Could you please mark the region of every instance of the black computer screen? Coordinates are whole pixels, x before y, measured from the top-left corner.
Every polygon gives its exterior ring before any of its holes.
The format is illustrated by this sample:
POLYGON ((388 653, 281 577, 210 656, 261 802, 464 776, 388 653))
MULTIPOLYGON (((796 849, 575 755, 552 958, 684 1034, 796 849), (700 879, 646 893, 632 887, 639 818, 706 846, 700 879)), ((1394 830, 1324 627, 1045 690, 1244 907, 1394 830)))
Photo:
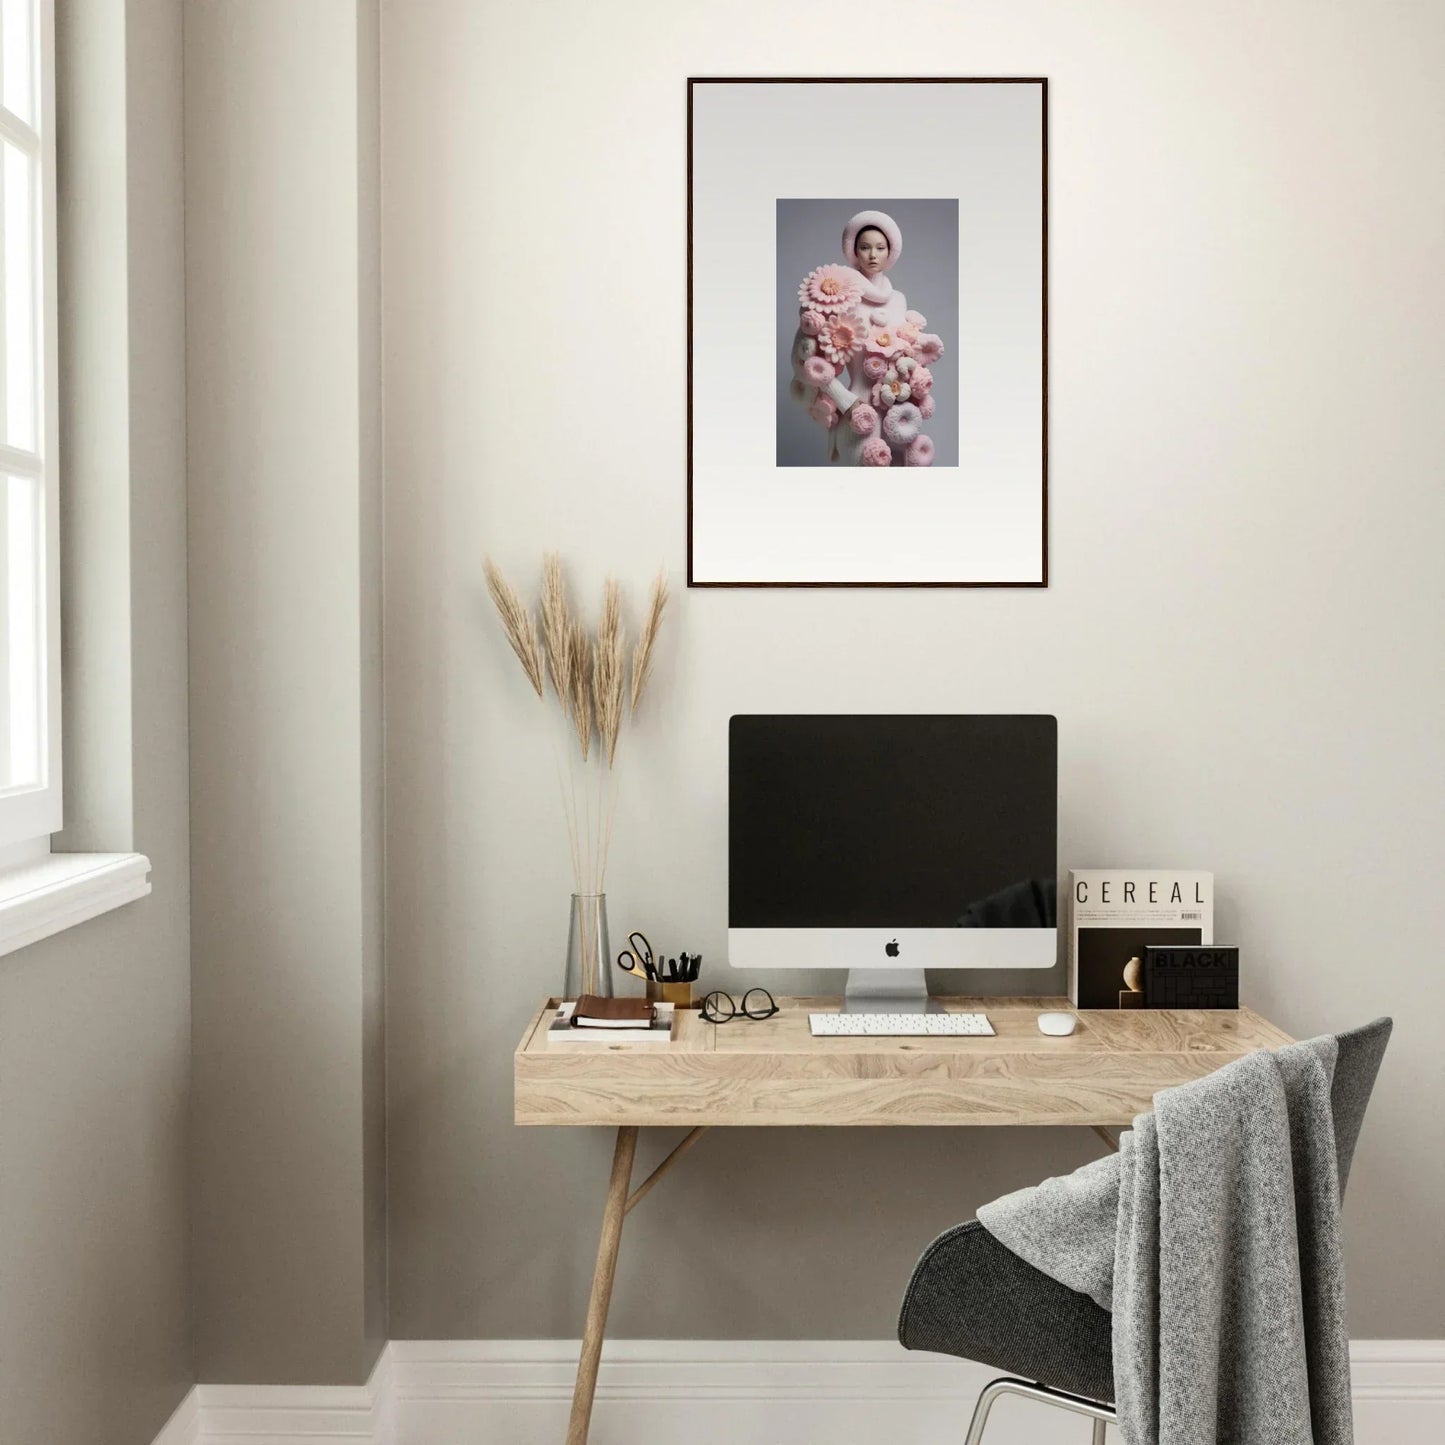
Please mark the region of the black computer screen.
POLYGON ((1056 909, 1057 724, 1051 715, 738 715, 731 718, 729 758, 729 927, 739 928, 1053 927, 1056 909))

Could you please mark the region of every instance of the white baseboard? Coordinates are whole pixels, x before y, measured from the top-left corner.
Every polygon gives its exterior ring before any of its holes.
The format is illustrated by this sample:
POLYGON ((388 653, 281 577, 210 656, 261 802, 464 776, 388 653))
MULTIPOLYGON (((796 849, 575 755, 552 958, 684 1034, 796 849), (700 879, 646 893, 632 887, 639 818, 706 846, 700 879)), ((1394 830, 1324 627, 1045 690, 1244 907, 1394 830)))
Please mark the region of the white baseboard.
POLYGON ((1356 1445, 1425 1445, 1445 1439, 1445 1340, 1392 1341, 1358 1340, 1351 1343, 1351 1369, 1356 1445))
POLYGON ((191 1389, 153 1445, 397 1445, 392 1356, 388 1345, 365 1385, 337 1386, 199 1385, 191 1389))
MULTIPOLYGON (((607 1344, 597 1394, 590 1445, 871 1445, 879 1439, 907 1439, 911 1445, 957 1445, 980 1387, 999 1371, 948 1357, 911 1353, 888 1341, 618 1341, 607 1344)), ((334 1387, 198 1386, 158 1438, 155 1445, 555 1445, 565 1434, 578 1346, 576 1341, 392 1341, 367 1385, 334 1387)), ((1352 1350, 1357 1445, 1435 1445, 1445 1437, 1445 1341, 1356 1341, 1352 1350)), ((988 1445, 1078 1445, 1078 1418, 1006 1397, 990 1419, 988 1445)))

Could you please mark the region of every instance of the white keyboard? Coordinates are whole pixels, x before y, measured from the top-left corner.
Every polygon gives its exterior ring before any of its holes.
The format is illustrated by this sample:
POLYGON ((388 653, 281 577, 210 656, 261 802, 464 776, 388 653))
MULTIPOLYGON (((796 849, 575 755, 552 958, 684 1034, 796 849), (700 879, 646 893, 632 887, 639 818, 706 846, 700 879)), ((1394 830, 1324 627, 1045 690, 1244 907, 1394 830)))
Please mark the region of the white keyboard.
POLYGON ((810 1028, 813 1036, 889 1036, 893 1037, 992 1036, 995 1032, 986 1015, 979 1013, 879 1013, 841 1012, 837 1013, 810 1013, 810 1028))

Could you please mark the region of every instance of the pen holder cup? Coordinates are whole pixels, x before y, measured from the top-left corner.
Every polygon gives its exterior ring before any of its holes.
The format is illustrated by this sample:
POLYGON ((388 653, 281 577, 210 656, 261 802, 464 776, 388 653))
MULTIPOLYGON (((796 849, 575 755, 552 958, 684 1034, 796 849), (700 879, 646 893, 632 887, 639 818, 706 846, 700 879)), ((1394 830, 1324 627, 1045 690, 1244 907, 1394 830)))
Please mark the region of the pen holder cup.
POLYGON ((679 1008, 692 1008, 692 982, 671 983, 656 981, 649 981, 646 986, 646 995, 649 1001, 670 1003, 679 1008))

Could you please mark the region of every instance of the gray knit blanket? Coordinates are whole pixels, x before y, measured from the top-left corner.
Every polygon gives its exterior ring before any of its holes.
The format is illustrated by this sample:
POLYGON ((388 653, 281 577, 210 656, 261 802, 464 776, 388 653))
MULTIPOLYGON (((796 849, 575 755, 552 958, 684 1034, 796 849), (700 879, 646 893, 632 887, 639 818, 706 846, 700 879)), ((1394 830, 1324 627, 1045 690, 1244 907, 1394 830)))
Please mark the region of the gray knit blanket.
POLYGON ((1337 1164, 1330 1093, 1337 1049, 1332 1036, 1250 1055, 1200 1080, 1156 1094, 1153 1114, 1140 1115, 1117 1154, 980 1207, 978 1221, 1004 1245, 1050 1276, 1112 1310, 1115 1389, 1120 1428, 1128 1445, 1353 1445, 1337 1164))

